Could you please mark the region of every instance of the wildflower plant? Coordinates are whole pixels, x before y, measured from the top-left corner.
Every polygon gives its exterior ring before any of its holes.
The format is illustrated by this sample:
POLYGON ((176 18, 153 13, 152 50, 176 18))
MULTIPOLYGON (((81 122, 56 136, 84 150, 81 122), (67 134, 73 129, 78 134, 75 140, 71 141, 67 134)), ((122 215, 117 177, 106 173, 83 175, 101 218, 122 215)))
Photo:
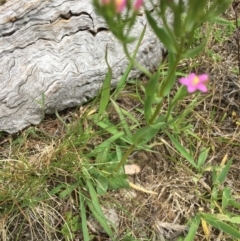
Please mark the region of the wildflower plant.
MULTIPOLYGON (((178 116, 174 115, 174 111, 179 101, 183 100, 186 96, 195 92, 200 92, 205 93, 209 90, 207 86, 210 78, 207 73, 194 73, 191 69, 191 73, 186 73, 179 77, 177 75, 177 68, 181 60, 192 59, 204 50, 212 24, 225 22, 218 16, 228 8, 232 0, 203 0, 199 1, 193 0, 160 0, 156 3, 151 0, 149 0, 154 10, 150 12, 145 7, 146 1, 140 0, 93 0, 94 5, 99 14, 104 18, 112 34, 121 42, 126 55, 129 60, 129 66, 120 81, 114 94, 118 94, 121 90, 133 65, 148 77, 149 81, 147 85, 144 89, 145 98, 143 102, 144 106, 144 115, 146 124, 138 128, 128 126, 125 117, 132 118, 129 114, 122 112, 114 100, 110 98, 110 90, 111 68, 107 61, 107 49, 106 52, 106 60, 108 67, 108 73, 104 81, 102 91, 98 118, 103 114, 110 99, 123 124, 124 132, 108 131, 113 136, 107 140, 113 142, 120 139, 121 143, 125 143, 127 147, 123 153, 118 144, 115 146, 117 163, 112 170, 114 173, 118 173, 126 162, 131 153, 137 149, 149 148, 148 143, 161 131, 167 135, 177 150, 192 166, 201 175, 207 155, 200 154, 199 160, 195 161, 193 156, 182 146, 176 135, 168 133, 169 128, 177 132, 179 131, 178 125, 188 115, 184 112, 178 116), (163 69, 162 63, 160 63, 156 71, 151 72, 135 60, 136 55, 146 30, 146 25, 143 29, 138 40, 135 36, 131 36, 131 30, 134 26, 135 21, 138 15, 139 11, 144 11, 146 18, 148 27, 152 29, 159 41, 163 43, 168 53, 167 68, 163 69), (194 40, 195 34, 199 27, 206 22, 209 27, 205 38, 196 47, 194 40), (137 42, 134 53, 128 52, 128 43, 137 42), (172 21, 168 21, 166 16, 170 11, 173 15, 172 21), (167 111, 162 111, 163 105, 167 107, 167 111), (156 19, 162 19, 161 26, 156 19), (171 90, 177 87, 176 93, 171 90)), ((205 225, 206 222, 215 227, 238 239, 240 238, 240 234, 235 225, 231 226, 211 214, 199 213, 192 221, 188 236, 185 240, 193 240, 195 234, 200 221, 205 225)), ((97 119, 96 123, 99 127, 106 128, 108 125, 102 120, 97 119)), ((229 169, 231 162, 229 162, 221 168, 224 170, 229 169)), ((107 154, 103 156, 101 152, 101 159, 107 159, 107 154)), ((213 171, 213 180, 216 175, 215 171, 213 171)), ((228 171, 224 171, 224 179, 228 171)), ((192 107, 190 103, 189 111, 192 107)))
MULTIPOLYGON (((113 34, 122 44, 124 50, 130 62, 130 66, 134 66, 138 68, 149 78, 149 82, 145 89, 144 114, 146 126, 137 130, 135 134, 128 136, 132 140, 132 144, 118 166, 122 166, 125 162, 129 154, 141 143, 150 141, 159 131, 169 126, 180 117, 173 117, 174 109, 177 103, 187 95, 196 91, 207 92, 207 84, 209 80, 209 76, 205 73, 198 75, 194 73, 185 73, 186 76, 178 79, 177 74, 177 67, 182 59, 186 59, 193 58, 203 50, 206 44, 208 33, 206 33, 206 38, 197 46, 194 45, 194 41, 195 31, 204 23, 210 24, 221 21, 219 14, 226 10, 230 4, 232 0, 203 0, 199 1, 189 0, 180 0, 176 1, 166 0, 158 1, 157 6, 153 4, 153 1, 149 0, 154 10, 150 12, 145 8, 146 1, 138 0, 133 1, 129 0, 92 0, 98 12, 105 20, 110 30, 113 34), (157 37, 164 45, 168 53, 168 69, 164 71, 161 63, 159 63, 158 69, 153 73, 137 62, 135 57, 136 53, 133 54, 128 52, 128 44, 134 41, 138 40, 137 50, 147 27, 145 26, 139 40, 135 36, 131 36, 131 30, 134 26, 134 23, 141 8, 144 12, 146 16, 148 26, 150 27, 157 37), (180 87, 173 98, 169 98, 170 92, 178 83, 188 88, 180 87), (168 111, 165 113, 161 112, 164 102, 168 104, 168 111), (166 15, 170 12, 174 15, 172 21, 168 21, 166 15), (162 19, 162 25, 155 19, 162 19)), ((128 69, 123 77, 125 81, 130 70, 128 69)), ((105 107, 100 104, 101 114, 105 107)), ((112 72, 109 65, 109 72, 112 72)), ((106 84, 103 89, 106 90, 106 84)))

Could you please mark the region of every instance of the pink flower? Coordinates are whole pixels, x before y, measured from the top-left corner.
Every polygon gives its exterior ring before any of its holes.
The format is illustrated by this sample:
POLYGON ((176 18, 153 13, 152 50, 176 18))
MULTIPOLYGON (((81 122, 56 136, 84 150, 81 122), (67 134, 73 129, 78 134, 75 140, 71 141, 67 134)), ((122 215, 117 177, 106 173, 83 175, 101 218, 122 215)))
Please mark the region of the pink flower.
POLYGON ((135 0, 134 6, 134 10, 137 11, 139 11, 141 7, 143 4, 143 0, 135 0))
POLYGON ((116 10, 117 13, 119 13, 123 11, 127 3, 127 0, 115 0, 116 10))
POLYGON ((114 4, 115 8, 116 8, 116 12, 119 13, 123 11, 127 3, 127 0, 102 0, 102 3, 105 4, 110 4, 110 3, 114 4))
POLYGON ((208 76, 207 74, 203 74, 198 76, 194 73, 191 73, 189 76, 180 78, 179 82, 187 87, 187 91, 190 93, 192 93, 198 90, 205 93, 207 90, 206 84, 208 83, 208 76))

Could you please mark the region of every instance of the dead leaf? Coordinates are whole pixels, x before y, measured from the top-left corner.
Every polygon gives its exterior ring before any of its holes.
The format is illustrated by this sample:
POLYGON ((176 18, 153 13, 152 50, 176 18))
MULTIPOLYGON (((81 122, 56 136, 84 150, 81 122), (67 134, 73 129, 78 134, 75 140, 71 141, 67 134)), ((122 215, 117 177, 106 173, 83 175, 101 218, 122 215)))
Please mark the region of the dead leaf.
POLYGON ((133 183, 129 182, 129 185, 133 188, 139 191, 150 194, 155 194, 155 195, 159 193, 155 192, 154 192, 150 190, 148 190, 133 183))
POLYGON ((206 240, 209 240, 210 238, 210 230, 205 220, 203 218, 201 221, 202 226, 205 236, 206 240))
POLYGON ((139 166, 135 164, 128 164, 124 166, 125 174, 130 175, 138 174, 141 170, 139 166))
POLYGON ((166 238, 172 240, 181 235, 186 231, 188 230, 188 226, 171 223, 163 222, 156 222, 155 225, 154 225, 158 232, 166 238))

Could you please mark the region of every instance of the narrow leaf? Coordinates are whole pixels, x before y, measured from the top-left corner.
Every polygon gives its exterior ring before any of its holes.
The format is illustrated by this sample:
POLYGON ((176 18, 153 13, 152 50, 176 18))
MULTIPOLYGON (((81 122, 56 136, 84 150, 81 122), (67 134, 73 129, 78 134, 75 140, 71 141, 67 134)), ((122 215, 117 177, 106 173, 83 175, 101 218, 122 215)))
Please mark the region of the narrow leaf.
POLYGON ((222 208, 224 211, 227 207, 231 198, 231 192, 229 188, 227 187, 225 187, 223 191, 222 198, 222 208))
POLYGON ((196 56, 201 52, 202 52, 204 48, 206 45, 206 41, 205 41, 198 46, 192 49, 187 50, 183 55, 183 58, 192 58, 196 56))
POLYGON ((193 241, 195 237, 197 231, 200 223, 200 219, 201 220, 199 215, 196 215, 191 221, 191 225, 189 229, 189 231, 185 239, 183 240, 186 241, 193 241))
POLYGON ((113 233, 107 222, 106 217, 105 217, 103 212, 100 206, 98 198, 96 192, 93 187, 92 183, 88 180, 86 182, 89 192, 89 193, 91 197, 91 202, 89 201, 87 201, 88 206, 93 214, 100 224, 104 229, 109 236, 112 237, 113 237, 113 233))
POLYGON ((201 168, 205 162, 208 156, 209 148, 204 148, 206 149, 202 149, 197 162, 198 167, 201 168))
POLYGON ((152 113, 152 103, 153 105, 155 98, 156 93, 157 95, 158 90, 158 86, 159 76, 159 72, 156 72, 150 79, 148 84, 145 90, 145 96, 144 109, 144 113, 147 124, 148 123, 151 117, 152 113))
POLYGON ((107 59, 107 47, 106 49, 105 56, 105 60, 107 64, 108 68, 108 71, 104 80, 103 83, 101 90, 101 94, 100 101, 99 109, 98 113, 101 115, 105 110, 108 104, 110 97, 111 83, 112 75, 112 71, 107 59))
POLYGON ((158 38, 171 53, 176 53, 176 44, 173 39, 173 37, 172 39, 164 28, 159 28, 157 23, 151 15, 151 14, 147 9, 145 12, 148 22, 156 35, 158 38))
POLYGON ((209 214, 201 214, 202 218, 204 218, 206 221, 207 222, 214 227, 230 235, 235 238, 240 239, 240 232, 236 229, 229 225, 219 220, 215 215, 209 214))
POLYGON ((127 122, 125 118, 121 109, 113 99, 111 99, 111 101, 119 117, 121 122, 121 127, 122 125, 125 131, 125 133, 130 139, 132 136, 132 134, 130 130, 127 122))
POLYGON ((82 230, 84 241, 90 241, 90 240, 87 224, 86 212, 84 198, 79 192, 80 208, 81 218, 82 230))
POLYGON ((166 132, 168 136, 171 140, 174 145, 179 152, 190 164, 197 169, 198 169, 198 167, 193 158, 180 143, 181 142, 177 142, 179 141, 173 137, 170 133, 166 132))
POLYGON ((72 192, 78 185, 78 183, 74 183, 76 184, 66 185, 65 188, 67 188, 63 191, 59 193, 59 197, 62 198, 64 198, 72 193, 72 192))
POLYGON ((100 196, 101 195, 105 194, 108 188, 108 179, 105 177, 101 175, 97 178, 97 192, 100 196))
POLYGON ((222 170, 220 174, 218 175, 217 179, 220 184, 222 184, 226 178, 227 175, 231 166, 232 162, 232 160, 230 160, 222 170))
MULTIPOLYGON (((119 94, 123 89, 125 85, 127 79, 130 72, 131 71, 134 64, 134 61, 130 61, 130 62, 123 75, 118 83, 114 92, 112 96, 115 96, 112 98, 116 99, 119 94)), ((135 59, 141 44, 146 31, 146 25, 145 25, 142 32, 140 36, 136 47, 134 51, 132 56, 131 56, 133 60, 135 59)))

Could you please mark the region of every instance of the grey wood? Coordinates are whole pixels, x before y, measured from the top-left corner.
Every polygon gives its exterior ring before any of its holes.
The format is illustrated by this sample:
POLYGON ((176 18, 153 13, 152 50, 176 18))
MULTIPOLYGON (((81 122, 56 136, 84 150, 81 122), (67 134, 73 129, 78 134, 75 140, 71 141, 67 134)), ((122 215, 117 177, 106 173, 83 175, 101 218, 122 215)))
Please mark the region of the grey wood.
MULTIPOLYGON (((128 62, 120 44, 107 29, 103 19, 96 14, 90 0, 16 0, 9 0, 0 7, 0 125, 0 129, 9 133, 14 133, 30 125, 37 125, 44 118, 44 114, 52 113, 56 110, 60 111, 66 108, 76 106, 94 97, 98 92, 107 71, 107 66, 104 58, 106 47, 108 45, 108 60, 113 69, 113 77, 112 82, 113 86, 117 83, 125 70, 128 62), (43 95, 45 100, 43 104, 43 95)), ((163 46, 148 27, 136 59, 151 71, 161 62, 163 46)), ((132 31, 132 35, 138 38, 146 22, 145 15, 139 16, 132 31)), ((139 70, 133 68, 129 78, 134 78, 140 75, 139 70)), ((128 46, 131 53, 135 49, 136 42, 128 46)))

